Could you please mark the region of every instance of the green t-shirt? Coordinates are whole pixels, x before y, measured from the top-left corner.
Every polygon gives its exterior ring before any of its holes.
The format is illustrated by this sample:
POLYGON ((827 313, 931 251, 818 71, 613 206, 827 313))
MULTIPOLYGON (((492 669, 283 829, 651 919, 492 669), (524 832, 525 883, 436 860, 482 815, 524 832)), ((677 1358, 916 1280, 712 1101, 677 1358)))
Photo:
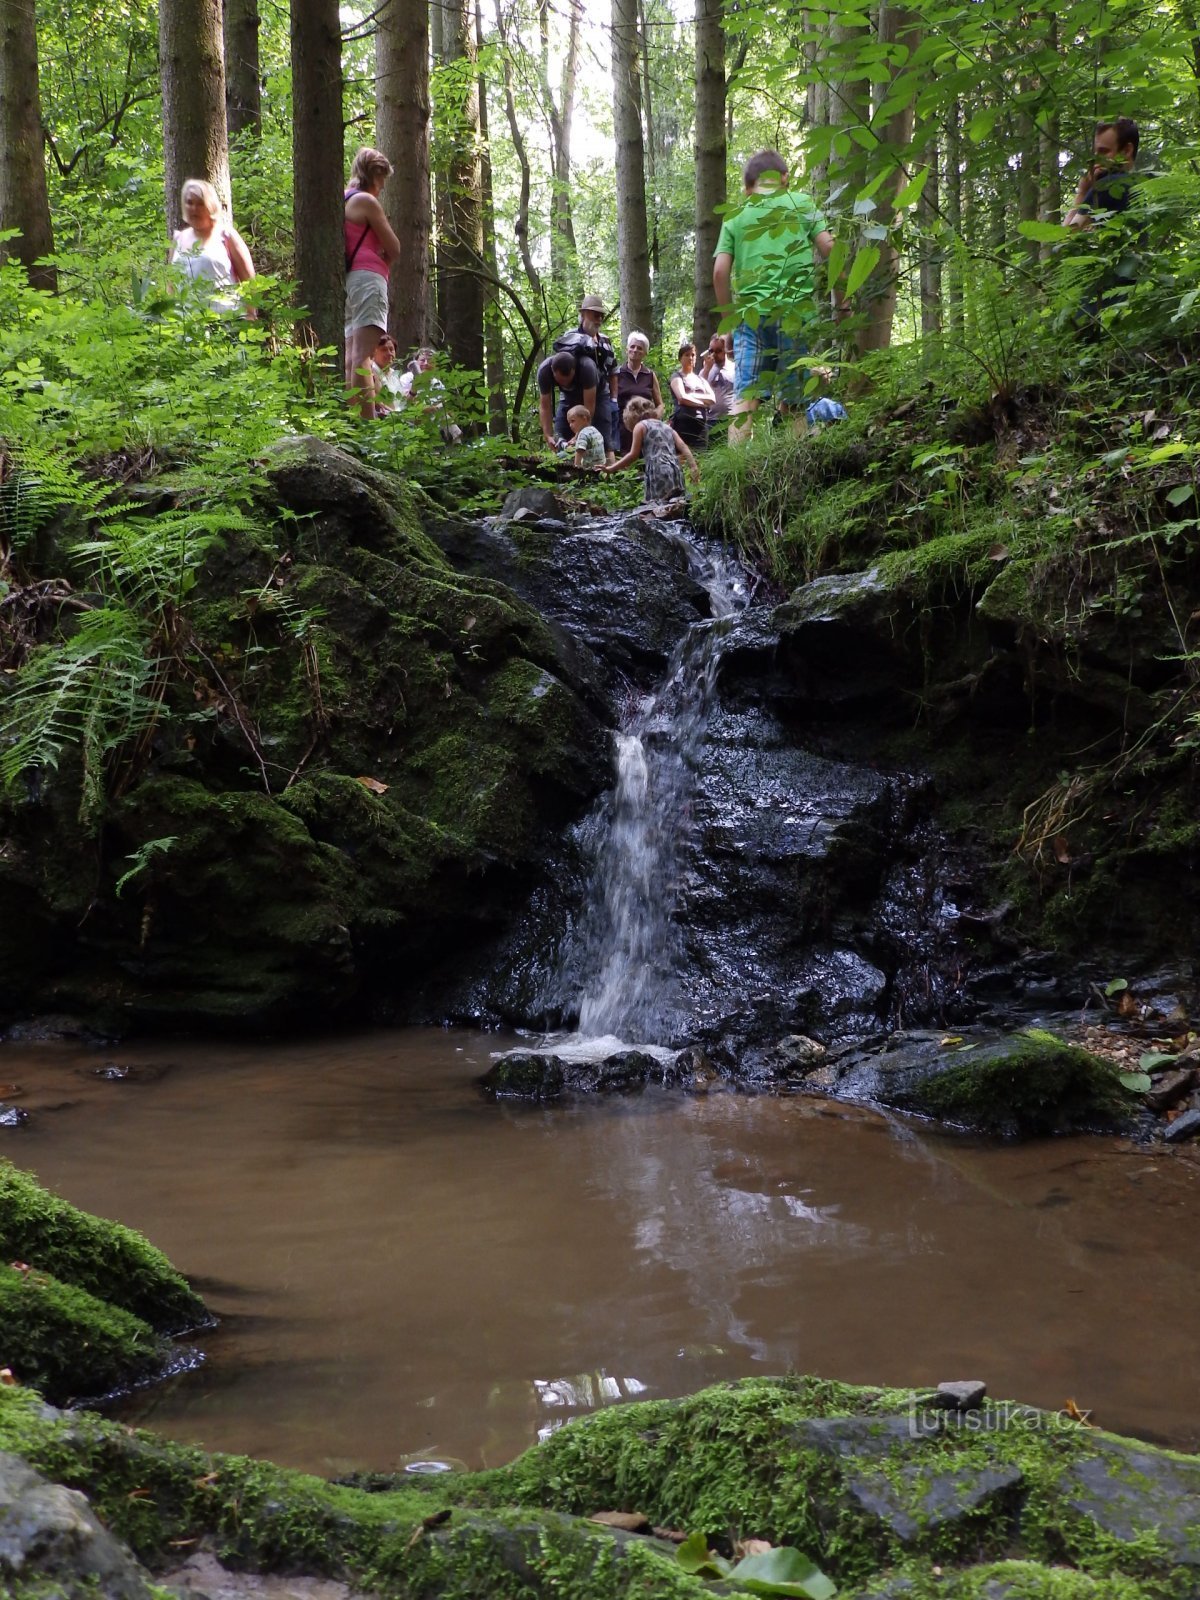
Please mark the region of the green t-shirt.
POLYGON ((815 291, 814 239, 828 224, 810 197, 798 191, 784 190, 769 194, 752 194, 739 211, 725 217, 714 254, 728 253, 733 257, 733 288, 735 302, 741 310, 749 307, 774 318, 790 307, 812 299, 815 291))

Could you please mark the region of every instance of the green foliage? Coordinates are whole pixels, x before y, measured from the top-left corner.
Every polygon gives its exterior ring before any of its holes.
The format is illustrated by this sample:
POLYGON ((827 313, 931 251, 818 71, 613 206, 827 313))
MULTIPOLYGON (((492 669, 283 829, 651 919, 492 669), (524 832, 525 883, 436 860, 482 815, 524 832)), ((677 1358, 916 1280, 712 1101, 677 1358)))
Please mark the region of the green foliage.
POLYGON ((690 1535, 678 1548, 675 1558, 686 1573, 728 1581, 751 1594, 797 1596, 804 1600, 831 1600, 837 1593, 836 1585, 821 1572, 816 1565, 790 1546, 780 1546, 744 1556, 735 1563, 708 1549, 708 1540, 702 1532, 690 1535))

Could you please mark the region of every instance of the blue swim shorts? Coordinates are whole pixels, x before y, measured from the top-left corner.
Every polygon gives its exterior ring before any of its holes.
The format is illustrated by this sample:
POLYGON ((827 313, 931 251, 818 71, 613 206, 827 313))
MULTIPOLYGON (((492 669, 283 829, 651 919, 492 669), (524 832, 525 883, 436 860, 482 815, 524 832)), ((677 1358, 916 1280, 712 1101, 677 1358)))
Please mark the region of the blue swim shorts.
POLYGON ((738 399, 745 397, 760 399, 772 395, 781 403, 799 405, 808 371, 795 363, 808 352, 803 338, 784 332, 778 321, 761 320, 756 329, 743 321, 737 326, 734 337, 735 373, 735 392, 738 399))

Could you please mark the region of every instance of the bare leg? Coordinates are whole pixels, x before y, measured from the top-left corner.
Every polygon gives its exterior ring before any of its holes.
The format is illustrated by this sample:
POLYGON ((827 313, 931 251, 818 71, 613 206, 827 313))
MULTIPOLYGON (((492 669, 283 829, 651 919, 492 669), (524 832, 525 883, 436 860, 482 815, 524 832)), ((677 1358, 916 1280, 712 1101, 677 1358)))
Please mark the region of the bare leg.
POLYGON ((385 330, 372 326, 354 329, 347 338, 346 351, 346 382, 348 403, 353 407, 357 407, 364 418, 373 419, 375 415, 375 382, 369 366, 370 359, 385 330))
POLYGON ((746 441, 751 434, 753 423, 754 413, 759 403, 757 399, 744 399, 735 401, 731 409, 727 438, 730 445, 737 445, 746 441))

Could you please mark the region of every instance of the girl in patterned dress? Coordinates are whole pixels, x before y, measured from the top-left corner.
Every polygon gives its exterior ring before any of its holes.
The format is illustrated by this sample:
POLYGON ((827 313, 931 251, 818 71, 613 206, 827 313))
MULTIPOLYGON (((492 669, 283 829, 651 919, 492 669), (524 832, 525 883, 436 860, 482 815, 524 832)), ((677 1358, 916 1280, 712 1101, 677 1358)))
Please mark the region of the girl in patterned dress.
POLYGON ((680 461, 686 461, 693 482, 699 481, 699 467, 687 444, 672 427, 660 420, 660 409, 646 398, 636 398, 627 403, 622 419, 633 437, 628 453, 602 469, 608 472, 617 471, 641 458, 644 462, 645 496, 647 502, 659 502, 678 498, 684 491, 680 461))

